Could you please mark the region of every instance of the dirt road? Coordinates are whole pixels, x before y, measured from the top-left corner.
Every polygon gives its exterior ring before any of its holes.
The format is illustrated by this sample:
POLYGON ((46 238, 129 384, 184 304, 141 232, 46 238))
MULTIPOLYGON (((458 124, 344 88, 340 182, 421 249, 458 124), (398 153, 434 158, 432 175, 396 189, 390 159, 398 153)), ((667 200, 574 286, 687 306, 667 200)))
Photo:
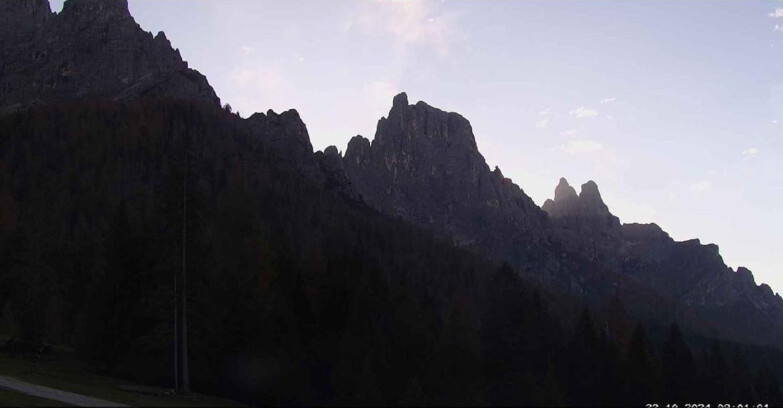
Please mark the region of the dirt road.
POLYGON ((59 390, 43 386, 31 384, 8 377, 0 376, 0 388, 4 388, 16 391, 22 393, 38 397, 61 402, 70 405, 84 407, 126 407, 126 405, 119 404, 86 396, 59 390))

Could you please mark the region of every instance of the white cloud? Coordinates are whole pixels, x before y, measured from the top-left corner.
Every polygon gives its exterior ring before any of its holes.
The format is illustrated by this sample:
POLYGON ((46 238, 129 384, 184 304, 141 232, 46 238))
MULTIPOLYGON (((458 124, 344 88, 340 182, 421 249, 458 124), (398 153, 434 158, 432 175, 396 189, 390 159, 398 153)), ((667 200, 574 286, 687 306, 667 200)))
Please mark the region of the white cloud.
POLYGON ((708 193, 712 191, 712 182, 708 180, 694 183, 692 183, 690 187, 692 193, 708 193))
POLYGON ((300 55, 295 53, 296 54, 293 54, 294 59, 295 59, 300 63, 305 61, 305 59, 304 57, 300 55))
POLYGON ((569 113, 575 116, 580 119, 587 118, 592 118, 596 117, 598 114, 597 110, 590 109, 583 107, 579 107, 574 110, 570 111, 569 113))
POLYGON ((547 116, 551 115, 552 112, 551 109, 545 109, 547 110, 540 111, 539 110, 538 115, 543 116, 547 116))
POLYGON ((577 129, 569 129, 562 132, 560 132, 560 136, 568 137, 572 137, 576 135, 578 133, 577 129))
POLYGON ((548 116, 544 118, 536 123, 535 127, 538 128, 548 128, 550 117, 548 116))
POLYGON ((783 31, 783 25, 778 25, 777 23, 774 27, 773 31, 783 31))
POLYGON ((759 149, 755 147, 751 147, 751 148, 746 149, 742 152, 743 160, 748 160, 754 158, 758 155, 759 151, 759 149))
POLYGON ((403 50, 412 45, 428 47, 434 50, 441 56, 447 56, 450 49, 458 39, 465 37, 458 34, 458 15, 454 13, 447 13, 441 12, 441 2, 437 2, 425 0, 377 0, 359 3, 358 10, 349 22, 345 26, 346 31, 357 27, 365 33, 390 35, 394 42, 395 47, 403 50))
POLYGON ((783 18, 783 8, 778 8, 772 12, 768 14, 769 17, 774 18, 783 18))
POLYGON ((570 155, 576 155, 593 153, 598 151, 602 149, 603 145, 597 141, 591 140, 572 140, 559 146, 559 149, 564 152, 570 155))
POLYGON ((250 46, 245 45, 241 47, 241 50, 246 53, 252 53, 256 50, 254 48, 250 46))
POLYGON ((612 98, 606 98, 601 100, 600 103, 602 104, 614 102, 617 99, 614 97, 610 97, 612 98))

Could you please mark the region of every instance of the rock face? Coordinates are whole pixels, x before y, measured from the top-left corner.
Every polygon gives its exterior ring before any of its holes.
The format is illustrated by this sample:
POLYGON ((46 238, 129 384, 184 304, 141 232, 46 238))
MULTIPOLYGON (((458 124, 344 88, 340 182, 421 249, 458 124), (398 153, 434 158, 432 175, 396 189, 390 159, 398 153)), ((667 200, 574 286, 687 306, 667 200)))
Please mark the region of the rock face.
POLYGON ((730 326, 735 328, 745 326, 748 331, 757 331, 759 327, 775 328, 779 336, 783 327, 783 301, 766 285, 757 286, 751 272, 742 266, 735 272, 724 263, 715 244, 702 245, 698 239, 679 242, 674 240, 656 224, 621 224, 618 218, 611 214, 601 198, 596 184, 591 181, 584 184, 579 195, 563 178, 555 189, 555 200, 547 200, 542 207, 551 217, 559 238, 567 250, 584 256, 587 260, 624 277, 628 277, 677 303, 682 307, 694 307, 707 312, 719 312, 720 319, 731 320, 730 326))
POLYGON ((354 201, 361 201, 353 185, 346 173, 343 158, 335 146, 329 146, 322 152, 316 152, 314 157, 317 162, 323 178, 323 186, 328 190, 335 190, 354 201))
POLYGON ((548 223, 547 217, 519 187, 503 176, 499 169, 491 171, 477 148, 470 123, 458 114, 441 111, 422 102, 409 106, 406 93, 395 96, 390 114, 378 122, 375 138, 372 143, 361 136, 354 137, 348 145, 344 159, 346 172, 358 192, 370 205, 387 214, 398 216, 455 240, 458 244, 475 246, 486 249, 492 256, 497 257, 507 252, 506 243, 515 235, 545 231, 548 223))
MULTIPOLYGON (((233 116, 275 153, 279 161, 327 190, 333 190, 366 209, 363 202, 385 214, 407 220, 495 260, 507 262, 545 284, 598 303, 613 296, 624 297, 630 307, 664 321, 686 310, 719 326, 722 333, 743 339, 763 333, 772 343, 783 340, 783 300, 766 285, 757 286, 751 272, 743 267, 734 271, 725 265, 716 245, 703 245, 697 240, 677 242, 655 224, 621 224, 602 200, 597 184, 589 180, 578 193, 562 178, 553 197, 540 208, 497 168, 491 171, 477 147, 470 123, 457 113, 444 112, 421 102, 411 105, 405 93, 395 96, 389 117, 380 119, 373 142, 359 135, 350 140, 344 158, 334 146, 314 154, 306 126, 296 111, 258 113, 245 120, 233 116)), ((127 0, 67 0, 61 13, 52 14, 47 0, 0 0, 0 114, 33 105, 68 99, 94 97, 124 100, 148 96, 188 100, 219 106, 220 102, 204 76, 189 68, 162 32, 155 36, 142 30, 129 13, 127 0)))
POLYGON ((718 246, 711 244, 704 245, 697 239, 679 242, 675 241, 654 224, 647 226, 631 224, 623 226, 623 244, 614 255, 623 260, 621 267, 623 273, 631 276, 660 292, 665 293, 687 305, 696 306, 719 310, 751 305, 756 312, 768 317, 783 318, 783 301, 771 291, 768 285, 757 286, 751 271, 743 267, 733 270, 726 265, 720 255, 718 246))
POLYGON ((270 110, 265 114, 255 113, 245 121, 254 135, 265 140, 279 154, 281 159, 287 162, 293 167, 301 168, 308 162, 312 160, 313 149, 306 126, 296 110, 291 109, 280 114, 270 110))
POLYGON ((89 96, 124 99, 146 96, 193 100, 219 105, 220 101, 204 76, 189 68, 162 32, 154 37, 140 28, 128 11, 127 0, 66 0, 61 14, 52 13, 46 0, 4 0, 0 8, 0 45, 2 56, 0 63, 0 110, 9 111, 28 105, 62 99, 89 96))
POLYGON ((578 253, 591 261, 601 262, 605 266, 611 267, 617 263, 617 258, 611 256, 611 249, 616 248, 620 240, 621 228, 619 219, 613 215, 603 201, 595 181, 589 181, 581 186, 581 194, 577 195, 575 189, 569 185, 565 178, 561 178, 559 183, 555 190, 554 200, 547 200, 542 207, 551 218, 560 238, 569 249, 578 253))
POLYGON ((266 113, 256 113, 244 120, 244 124, 253 135, 262 140, 275 153, 277 160, 285 166, 296 169, 302 175, 327 190, 335 191, 352 200, 359 200, 351 182, 346 174, 342 157, 335 146, 329 146, 323 152, 319 151, 314 153, 307 128, 296 110, 292 109, 278 114, 271 110, 266 113))
POLYGON ((697 240, 677 242, 656 225, 622 224, 604 203, 596 183, 592 181, 583 184, 579 193, 562 178, 553 197, 539 209, 525 193, 497 169, 490 170, 479 151, 469 122, 458 114, 445 112, 421 102, 410 105, 405 93, 395 96, 389 117, 380 119, 373 142, 359 135, 350 140, 343 159, 333 147, 317 154, 325 172, 342 185, 350 184, 359 197, 380 212, 404 219, 500 261, 507 261, 520 271, 551 287, 566 291, 599 305, 612 298, 621 298, 637 315, 659 320, 669 320, 688 315, 689 325, 699 330, 717 330, 723 336, 746 340, 763 330, 770 330, 770 339, 783 339, 783 301, 766 286, 756 286, 749 271, 741 268, 736 273, 725 265, 715 245, 703 245, 697 240))

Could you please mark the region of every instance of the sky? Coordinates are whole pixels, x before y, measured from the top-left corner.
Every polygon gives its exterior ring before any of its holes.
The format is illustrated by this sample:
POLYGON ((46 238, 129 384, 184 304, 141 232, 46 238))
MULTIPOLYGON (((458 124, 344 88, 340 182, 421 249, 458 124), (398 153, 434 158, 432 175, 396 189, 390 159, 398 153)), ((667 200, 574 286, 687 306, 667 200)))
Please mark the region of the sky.
MULTIPOLYGON (((757 281, 783 291, 783 0, 655 1, 351 0, 129 0, 129 8, 141 27, 154 33, 163 31, 192 67, 206 75, 222 100, 245 118, 258 111, 296 109, 306 124, 315 150, 334 145, 343 152, 351 136, 360 134, 372 140, 378 119, 388 114, 394 94, 405 91, 411 104, 421 100, 441 109, 460 113, 471 122, 479 149, 491 167, 497 166, 540 205, 552 195, 561 176, 577 188, 588 180, 595 180, 609 209, 624 222, 656 223, 677 240, 699 238, 702 243, 716 243, 729 267, 745 266, 753 271, 757 281)), ((63 0, 51 0, 52 10, 60 11, 63 0)))

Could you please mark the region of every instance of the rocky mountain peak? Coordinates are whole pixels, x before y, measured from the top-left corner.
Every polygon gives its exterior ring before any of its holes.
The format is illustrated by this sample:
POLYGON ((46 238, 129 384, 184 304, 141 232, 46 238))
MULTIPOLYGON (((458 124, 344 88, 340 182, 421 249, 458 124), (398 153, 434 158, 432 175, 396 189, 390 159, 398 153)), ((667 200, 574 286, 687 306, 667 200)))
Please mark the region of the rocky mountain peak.
POLYGON ((336 146, 332 145, 330 145, 324 149, 324 154, 327 156, 339 156, 341 157, 338 150, 336 146))
POLYGON ((541 227, 547 222, 544 214, 521 189, 503 176, 499 169, 491 170, 478 150, 470 122, 459 114, 438 109, 420 101, 413 105, 409 105, 407 94, 401 93, 394 97, 388 117, 379 120, 373 143, 360 136, 353 137, 345 152, 345 168, 357 191, 369 204, 382 212, 398 216, 452 238, 458 243, 470 245, 486 245, 492 252, 508 250, 498 242, 508 243, 513 234, 541 227))
POLYGON ((752 272, 748 269, 745 267, 741 266, 737 268, 736 272, 736 276, 742 281, 747 283, 751 283, 755 285, 755 279, 752 272))
POLYGON ((254 135, 264 140, 273 147, 283 161, 287 161, 297 168, 301 168, 310 160, 313 153, 313 149, 307 128, 297 111, 293 109, 278 114, 270 109, 265 113, 256 113, 245 120, 254 135))
POLYGON ((590 198, 590 199, 594 198, 601 199, 597 184, 593 180, 589 180, 581 186, 580 198, 590 198))
POLYGON ((84 18, 110 15, 115 16, 131 18, 127 0, 66 0, 63 6, 62 15, 75 15, 84 18))
POLYGON ((577 194, 574 188, 570 186, 567 180, 563 176, 559 182, 555 190, 554 201, 557 202, 565 200, 577 198, 577 194))
POLYGON ((561 178, 555 190, 554 200, 548 199, 542 207, 552 220, 560 238, 566 247, 590 260, 599 260, 603 263, 612 261, 610 257, 600 255, 605 251, 617 246, 621 238, 621 226, 618 218, 611 214, 602 200, 596 183, 592 181, 583 184, 579 195, 577 195, 575 189, 569 185, 565 178, 561 178))
MULTIPOLYGON (((591 180, 583 184, 579 196, 573 187, 571 187, 565 178, 561 178, 555 190, 554 200, 547 200, 542 208, 552 217, 558 218, 563 217, 573 217, 596 216, 615 218, 609 211, 602 199, 597 184, 591 180)), ((619 220, 616 225, 619 226, 619 220)))
POLYGON ((375 139, 372 145, 389 146, 389 149, 381 148, 388 153, 390 149, 407 155, 414 154, 417 150, 424 149, 431 152, 449 149, 453 152, 461 152, 477 157, 482 163, 484 159, 478 151, 470 122, 459 114, 440 110, 420 101, 413 105, 408 104, 408 95, 404 92, 395 96, 387 118, 381 118, 378 123, 375 139))
POLYGON ((406 93, 402 92, 394 97, 393 100, 393 108, 403 107, 407 107, 408 105, 408 98, 406 93))
POLYGON ((369 140, 361 135, 356 135, 349 141, 345 153, 346 160, 349 157, 355 162, 354 165, 362 165, 365 161, 369 160, 369 156, 371 149, 371 145, 369 140))
POLYGON ((220 101, 204 76, 189 68, 162 32, 155 37, 140 28, 129 12, 127 0, 66 0, 61 13, 51 13, 47 0, 2 0, 0 7, 0 59, 4 62, 0 78, 0 113, 22 109, 26 106, 66 99, 93 97, 124 100, 142 97, 162 97, 176 99, 198 100, 208 104, 219 105, 220 101))
POLYGON ((608 208, 603 201, 597 185, 594 181, 590 180, 581 186, 581 190, 579 196, 581 204, 586 210, 602 214, 609 214, 608 208))
POLYGON ((46 15, 51 14, 51 11, 48 0, 4 0, 0 5, 0 18, 4 18, 14 16, 20 18, 28 18, 33 16, 46 15))

